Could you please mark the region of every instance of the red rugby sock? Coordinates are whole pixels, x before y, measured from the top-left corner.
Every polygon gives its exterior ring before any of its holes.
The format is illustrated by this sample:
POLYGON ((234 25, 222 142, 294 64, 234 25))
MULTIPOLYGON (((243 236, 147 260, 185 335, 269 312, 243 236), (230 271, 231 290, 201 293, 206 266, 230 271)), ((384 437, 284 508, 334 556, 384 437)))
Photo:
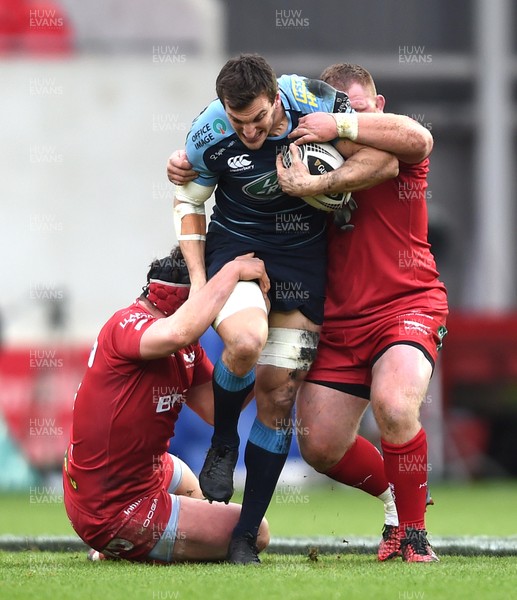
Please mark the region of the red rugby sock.
POLYGON ((385 473, 384 462, 380 453, 374 445, 361 436, 357 436, 354 443, 337 464, 328 470, 325 474, 329 477, 344 484, 360 489, 373 496, 378 496, 384 492, 388 487, 388 482, 385 473))
POLYGON ((394 496, 401 527, 411 526, 418 529, 425 528, 425 516, 428 472, 427 439, 424 429, 422 427, 415 437, 404 444, 391 444, 382 439, 381 442, 384 458, 385 472, 394 496))

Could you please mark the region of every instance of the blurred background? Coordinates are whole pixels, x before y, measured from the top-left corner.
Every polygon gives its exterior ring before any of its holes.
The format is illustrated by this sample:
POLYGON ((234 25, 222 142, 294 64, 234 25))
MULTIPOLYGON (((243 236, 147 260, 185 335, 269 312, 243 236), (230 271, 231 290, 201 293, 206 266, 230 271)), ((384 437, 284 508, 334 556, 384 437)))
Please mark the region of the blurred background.
MULTIPOLYGON (((151 259, 166 255, 175 241, 171 205, 173 189, 166 176, 166 160, 173 150, 182 147, 192 119, 215 97, 215 78, 226 59, 245 51, 262 53, 278 72, 317 77, 327 65, 337 62, 359 63, 370 71, 387 102, 386 111, 407 114, 432 131, 435 140, 427 197, 430 219, 430 237, 442 279, 448 287, 451 310, 448 336, 422 411, 430 440, 430 479, 454 481, 517 476, 517 314, 515 230, 517 65, 516 56, 517 11, 512 0, 429 0, 295 1, 142 0, 0 0, 0 168, 2 293, 0 297, 0 490, 24 489, 35 482, 53 482, 58 494, 59 468, 68 437, 74 393, 84 371, 87 355, 100 327, 113 312, 138 297, 151 259)), ((209 443, 211 430, 185 408, 172 448, 198 471, 209 443)), ((313 476, 293 448, 283 476, 291 481, 310 481, 313 476)), ((222 349, 216 335, 208 331, 203 339, 213 360, 222 349)), ((254 413, 252 404, 241 419, 241 435, 245 441, 254 413)), ((366 418, 363 433, 377 442, 376 426, 366 418)))

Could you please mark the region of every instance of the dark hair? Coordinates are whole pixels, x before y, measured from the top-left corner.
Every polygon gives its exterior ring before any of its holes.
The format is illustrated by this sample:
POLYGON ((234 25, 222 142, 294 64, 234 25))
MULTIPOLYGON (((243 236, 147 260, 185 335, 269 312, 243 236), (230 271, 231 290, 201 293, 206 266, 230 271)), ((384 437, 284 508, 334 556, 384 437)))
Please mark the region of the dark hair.
POLYGON ((143 289, 143 295, 147 297, 149 290, 149 283, 151 279, 156 279, 170 283, 190 284, 190 280, 188 268, 179 246, 174 246, 168 256, 160 259, 155 259, 149 266, 149 270, 147 274, 147 284, 143 289))
POLYGON ((272 68, 264 58, 257 54, 242 54, 238 57, 228 60, 221 70, 216 81, 216 92, 223 105, 237 110, 245 108, 259 96, 265 94, 272 103, 275 99, 278 89, 277 78, 272 68))
POLYGON ((376 87, 373 78, 369 72, 359 65, 347 63, 338 63, 330 66, 325 69, 319 78, 340 91, 346 91, 352 83, 357 83, 373 92, 373 96, 377 94, 376 87))

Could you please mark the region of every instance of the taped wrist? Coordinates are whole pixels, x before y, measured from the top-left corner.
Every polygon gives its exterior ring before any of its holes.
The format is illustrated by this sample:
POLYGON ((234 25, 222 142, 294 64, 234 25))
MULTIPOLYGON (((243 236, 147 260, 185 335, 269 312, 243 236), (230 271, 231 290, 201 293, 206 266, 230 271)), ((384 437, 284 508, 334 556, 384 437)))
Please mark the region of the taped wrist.
POLYGON ((356 113, 331 113, 336 122, 338 136, 341 138, 346 138, 355 141, 358 136, 358 118, 356 113))

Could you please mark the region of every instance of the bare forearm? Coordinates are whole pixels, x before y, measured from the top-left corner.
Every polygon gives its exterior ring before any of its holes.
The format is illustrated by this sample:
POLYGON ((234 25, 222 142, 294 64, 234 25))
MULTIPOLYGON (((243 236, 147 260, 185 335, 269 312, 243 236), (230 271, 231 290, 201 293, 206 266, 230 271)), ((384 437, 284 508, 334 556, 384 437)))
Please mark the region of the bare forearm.
POLYGON ((420 162, 431 153, 433 145, 433 139, 431 133, 424 127, 416 121, 404 115, 378 112, 358 113, 312 113, 301 118, 297 128, 288 136, 296 140, 296 144, 329 141, 339 137, 343 140, 351 140, 363 145, 393 153, 400 161, 412 164, 420 162))
POLYGON ((312 176, 311 181, 311 190, 305 195, 330 194, 342 192, 352 192, 370 188, 398 175, 398 161, 393 155, 370 148, 361 148, 346 160, 343 166, 336 170, 320 176, 312 176))
POLYGON ((338 169, 333 176, 337 179, 333 184, 335 191, 347 191, 352 192, 370 188, 398 175, 398 161, 392 154, 368 147, 365 147, 360 149, 351 156, 347 160, 343 166, 344 170, 344 174, 339 173, 338 169), (340 182, 340 176, 344 180, 340 182))
MULTIPOLYGON (((206 228, 206 219, 204 215, 192 214, 186 214, 181 218, 178 235, 180 247, 188 269, 192 287, 195 290, 199 289, 206 282, 205 263, 205 244, 204 239, 206 228), (195 239, 181 239, 191 237, 195 239)), ((176 205, 180 204, 176 200, 176 205)))
POLYGON ((205 242, 202 241, 183 240, 179 242, 180 248, 186 263, 189 273, 192 289, 197 290, 203 286, 206 282, 205 257, 205 242))
POLYGON ((392 153, 402 162, 415 163, 422 161, 431 153, 433 146, 433 139, 431 133, 424 127, 412 119, 404 115, 380 113, 358 113, 358 131, 356 141, 357 143, 372 147, 392 153))

